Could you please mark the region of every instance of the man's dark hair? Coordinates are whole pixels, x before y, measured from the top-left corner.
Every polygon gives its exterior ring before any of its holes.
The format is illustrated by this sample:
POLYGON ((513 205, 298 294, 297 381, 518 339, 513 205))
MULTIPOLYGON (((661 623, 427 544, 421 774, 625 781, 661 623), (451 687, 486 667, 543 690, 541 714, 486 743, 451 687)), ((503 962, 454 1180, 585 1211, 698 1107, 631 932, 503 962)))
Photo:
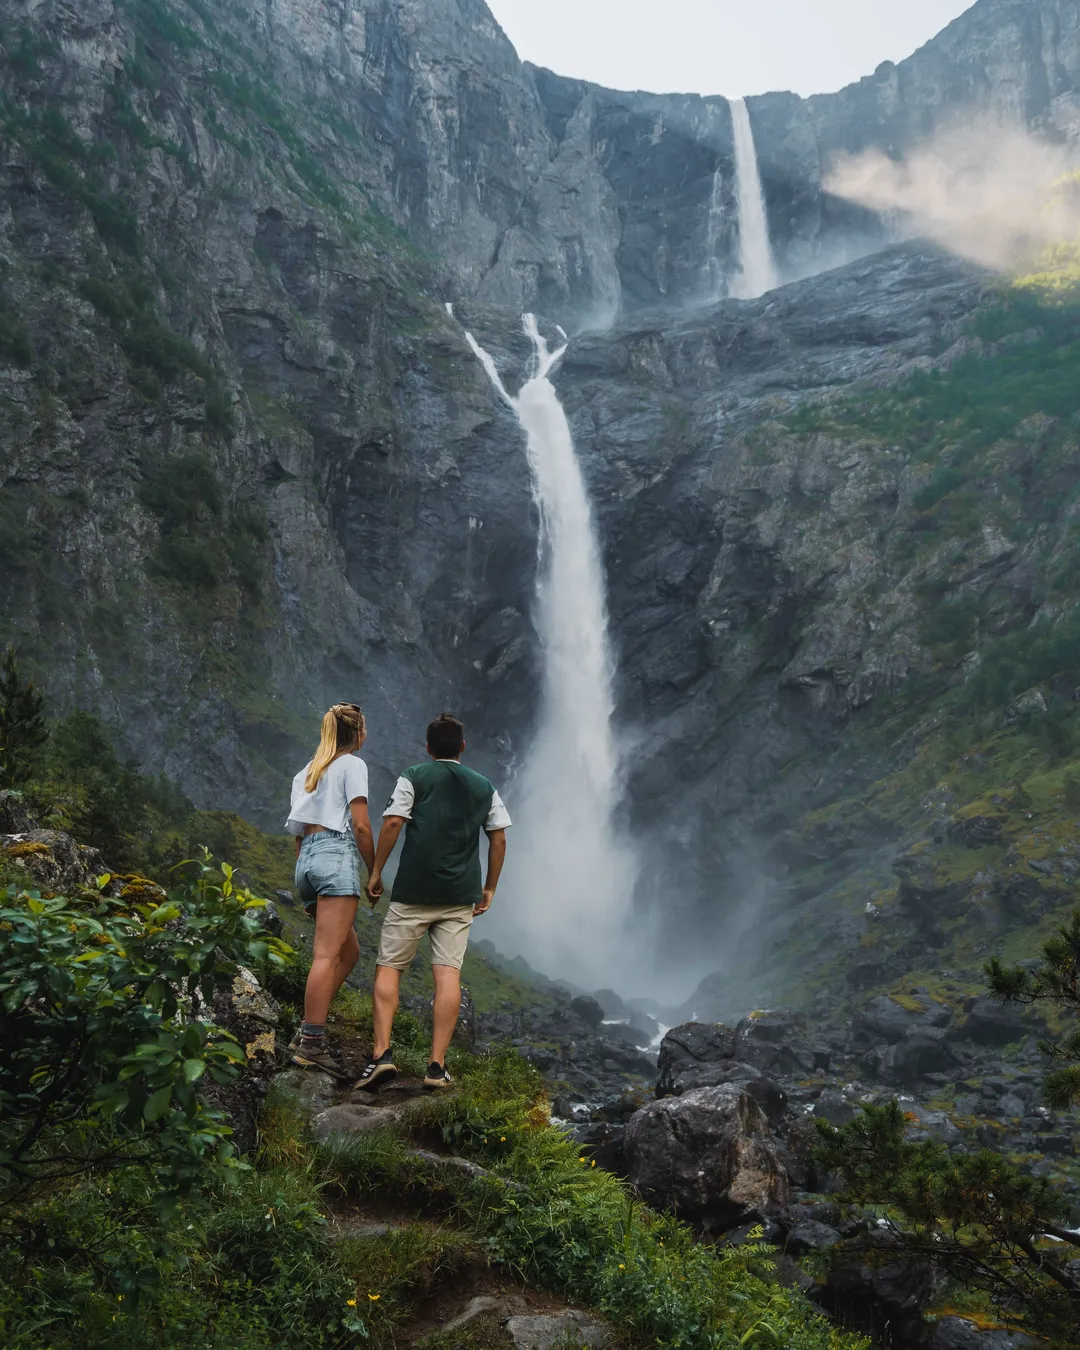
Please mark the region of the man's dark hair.
POLYGON ((448 713, 441 713, 429 724, 427 730, 427 748, 434 757, 440 759, 458 758, 464 747, 464 727, 462 722, 448 713))

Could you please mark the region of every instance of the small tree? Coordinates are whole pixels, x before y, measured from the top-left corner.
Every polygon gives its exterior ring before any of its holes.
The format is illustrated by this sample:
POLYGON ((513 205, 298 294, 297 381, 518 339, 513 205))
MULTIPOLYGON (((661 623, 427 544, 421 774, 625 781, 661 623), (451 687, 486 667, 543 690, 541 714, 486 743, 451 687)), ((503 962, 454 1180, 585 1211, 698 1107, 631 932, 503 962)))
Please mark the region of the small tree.
MULTIPOLYGON (((901 1252, 937 1266, 966 1287, 983 1290, 1008 1317, 1049 1338, 1054 1345, 1073 1345, 1080 1320, 1080 1281, 1073 1267, 1080 1237, 1069 1225, 1069 1201, 1044 1179, 1037 1178, 990 1150, 952 1155, 940 1141, 908 1142, 906 1119, 897 1101, 867 1109, 840 1130, 818 1121, 822 1141, 817 1155, 821 1165, 840 1176, 847 1202, 880 1207, 896 1252, 901 1252)), ((1072 1013, 1080 1012, 1080 913, 1043 946, 1041 964, 1033 971, 992 960, 984 967, 991 995, 1004 1003, 1051 1002, 1072 1013)), ((1056 1065, 1043 1088, 1048 1102, 1062 1110, 1080 1101, 1080 1030, 1073 1030, 1058 1042, 1044 1042, 1041 1047, 1056 1065)))
MULTIPOLYGON (((1080 1014, 1080 909, 1073 913, 1069 923, 1059 928, 1058 933, 1043 945, 1041 964, 1033 971, 1020 967, 1006 967, 995 957, 985 967, 990 993, 1001 1002, 1029 1005, 1048 1001, 1075 1015, 1080 1014)), ((1058 1042, 1044 1041, 1039 1046, 1055 1066, 1044 1082, 1044 1096, 1054 1109, 1066 1110, 1080 1102, 1080 1026, 1070 1031, 1058 1042)))
POLYGON ((49 737, 44 715, 44 695, 36 689, 32 681, 23 679, 18 668, 14 648, 9 644, 0 663, 0 788, 16 788, 27 782, 33 773, 38 753, 49 737))

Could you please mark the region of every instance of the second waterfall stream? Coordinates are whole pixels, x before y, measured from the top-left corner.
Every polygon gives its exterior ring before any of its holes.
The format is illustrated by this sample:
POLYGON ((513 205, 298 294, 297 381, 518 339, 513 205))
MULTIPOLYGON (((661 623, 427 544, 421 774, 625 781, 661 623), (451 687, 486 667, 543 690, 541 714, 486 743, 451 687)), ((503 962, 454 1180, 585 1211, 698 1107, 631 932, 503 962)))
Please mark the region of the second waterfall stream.
POLYGON ((533 371, 515 397, 506 390, 492 357, 466 332, 466 338, 502 399, 512 408, 522 428, 540 525, 535 621, 542 648, 542 701, 533 742, 516 782, 506 879, 496 900, 495 926, 538 969, 594 987, 617 978, 624 951, 637 867, 633 846, 619 836, 617 816, 624 790, 619 753, 612 731, 613 679, 603 567, 588 497, 566 415, 549 376, 565 351, 565 345, 550 350, 532 314, 522 320, 534 348, 533 371))

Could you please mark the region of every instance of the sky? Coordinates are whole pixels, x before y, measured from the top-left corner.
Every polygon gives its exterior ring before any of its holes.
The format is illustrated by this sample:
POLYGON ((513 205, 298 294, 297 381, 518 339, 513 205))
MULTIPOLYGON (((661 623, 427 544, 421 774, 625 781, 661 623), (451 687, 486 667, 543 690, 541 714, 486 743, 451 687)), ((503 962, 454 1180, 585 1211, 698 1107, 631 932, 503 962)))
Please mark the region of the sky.
POLYGON ((487 0, 490 8, 522 58, 564 74, 619 89, 716 94, 735 97, 783 89, 806 95, 832 91, 872 72, 883 60, 903 60, 971 5, 969 0, 487 0))

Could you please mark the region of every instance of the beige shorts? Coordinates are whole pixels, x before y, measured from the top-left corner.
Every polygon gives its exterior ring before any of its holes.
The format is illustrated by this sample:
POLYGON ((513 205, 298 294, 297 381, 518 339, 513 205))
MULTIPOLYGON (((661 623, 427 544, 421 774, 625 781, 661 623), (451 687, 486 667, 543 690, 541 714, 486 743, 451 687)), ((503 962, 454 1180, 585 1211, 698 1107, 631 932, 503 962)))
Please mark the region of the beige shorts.
POLYGON ((430 933, 433 965, 444 965, 460 970, 462 965, 474 916, 472 906, 439 906, 390 903, 383 924, 377 964, 402 971, 410 966, 424 933, 430 933))

